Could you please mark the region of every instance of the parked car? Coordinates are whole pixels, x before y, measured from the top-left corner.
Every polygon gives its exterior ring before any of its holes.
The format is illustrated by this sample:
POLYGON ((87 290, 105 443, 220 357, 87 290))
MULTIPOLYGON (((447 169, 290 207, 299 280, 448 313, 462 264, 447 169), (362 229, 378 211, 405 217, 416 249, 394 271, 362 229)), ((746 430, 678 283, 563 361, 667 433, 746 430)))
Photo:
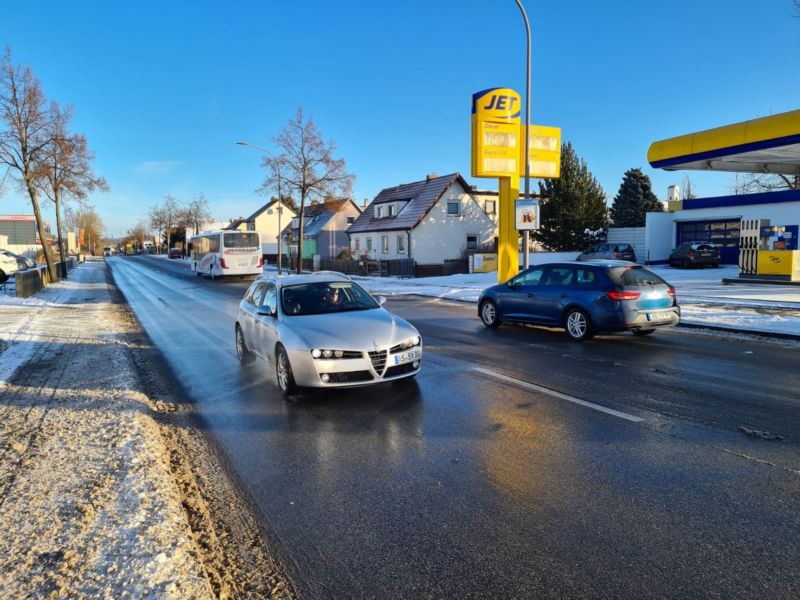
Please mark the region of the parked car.
POLYGON ((5 249, 0 249, 0 253, 2 253, 12 258, 17 262, 18 270, 23 271, 29 268, 33 268, 36 266, 36 262, 32 258, 22 255, 20 255, 5 249))
POLYGON ((168 252, 168 258, 171 259, 180 259, 182 255, 181 249, 177 248, 171 248, 168 252))
POLYGON ((578 261, 585 261, 602 259, 615 260, 623 260, 632 262, 636 262, 636 257, 634 249, 631 244, 623 243, 600 243, 594 245, 589 249, 579 255, 576 259, 578 261))
POLYGON ((496 327, 503 322, 529 323, 564 328, 571 340, 582 341, 601 331, 630 331, 638 335, 652 334, 657 328, 679 324, 680 312, 674 287, 645 267, 622 261, 594 261, 557 263, 534 266, 520 273, 505 283, 493 286, 483 291, 479 299, 478 314, 486 327, 496 327))
POLYGON ((241 301, 235 326, 235 341, 238 358, 243 363, 252 362, 257 355, 274 365, 280 390, 286 395, 294 393, 298 387, 324 388, 361 386, 416 376, 421 368, 422 340, 415 326, 381 308, 386 299, 381 296, 376 299, 345 275, 330 272, 276 277, 261 276, 252 284, 241 301))
POLYGON ((709 265, 713 267, 719 267, 721 262, 720 251, 714 243, 710 242, 684 242, 673 250, 669 258, 669 264, 674 267, 679 267, 687 268, 691 266, 702 266, 709 265))
POLYGON ((17 261, 9 252, 4 250, 5 251, 0 251, 0 284, 6 282, 10 276, 16 273, 19 269, 17 261))

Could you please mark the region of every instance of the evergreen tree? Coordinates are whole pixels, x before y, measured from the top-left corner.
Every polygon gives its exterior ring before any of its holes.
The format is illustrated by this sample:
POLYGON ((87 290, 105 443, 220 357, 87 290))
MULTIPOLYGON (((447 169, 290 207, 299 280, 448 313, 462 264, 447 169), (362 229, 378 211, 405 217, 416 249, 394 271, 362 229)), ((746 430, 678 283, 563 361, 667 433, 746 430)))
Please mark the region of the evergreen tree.
POLYGON ((663 206, 652 191, 652 184, 650 178, 639 168, 628 169, 624 176, 618 193, 614 199, 611 209, 611 219, 615 227, 640 227, 645 226, 646 212, 663 212, 663 206))
POLYGON ((561 148, 561 176, 557 179, 546 179, 539 184, 541 220, 540 229, 532 233, 534 238, 548 251, 578 251, 587 247, 596 240, 604 238, 608 222, 604 191, 595 178, 589 171, 585 162, 578 157, 571 143, 567 142, 561 148))

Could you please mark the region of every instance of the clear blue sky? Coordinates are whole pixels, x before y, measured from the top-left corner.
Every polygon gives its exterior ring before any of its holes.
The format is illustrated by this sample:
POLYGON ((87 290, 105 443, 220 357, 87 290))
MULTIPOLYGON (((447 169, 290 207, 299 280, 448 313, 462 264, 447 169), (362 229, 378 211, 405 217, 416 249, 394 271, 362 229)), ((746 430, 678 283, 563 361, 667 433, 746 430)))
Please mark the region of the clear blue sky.
MULTIPOLYGON (((326 139, 333 139, 356 179, 354 195, 358 201, 375 196, 382 188, 423 178, 428 173, 460 172, 473 184, 496 190, 497 180, 470 178, 470 95, 487 87, 507 86, 525 94, 524 27, 514 0, 303 1, 171 2, 8 2, 1 13, 0 44, 11 46, 16 62, 30 64, 49 98, 75 107, 74 130, 85 133, 97 157, 95 169, 109 181, 111 193, 93 195, 91 201, 104 220, 108 235, 122 234, 168 193, 186 201, 203 192, 216 219, 246 216, 266 201, 254 192, 263 179, 258 151, 234 145, 240 139, 271 148, 273 139, 300 106, 313 116, 326 139)), ((646 163, 647 146, 657 139, 800 108, 800 25, 792 0, 718 0, 526 2, 533 29, 532 121, 559 127, 599 181, 611 202, 627 169, 638 166, 651 176, 657 196, 665 198, 667 185, 680 182, 682 174, 652 170, 646 163)), ((727 194, 731 181, 729 175, 689 173, 698 196, 727 194)), ((30 212, 29 200, 8 187, 0 200, 0 213, 30 212)))

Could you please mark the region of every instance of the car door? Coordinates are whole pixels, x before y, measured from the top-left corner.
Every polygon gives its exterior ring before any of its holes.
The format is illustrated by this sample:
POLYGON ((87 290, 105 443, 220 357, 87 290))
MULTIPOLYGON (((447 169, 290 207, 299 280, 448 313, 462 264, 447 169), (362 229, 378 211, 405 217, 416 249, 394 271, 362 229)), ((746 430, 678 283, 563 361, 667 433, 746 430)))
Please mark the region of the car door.
POLYGON ((251 351, 261 354, 256 336, 257 330, 257 311, 262 302, 266 288, 266 282, 262 282, 258 281, 253 284, 248 292, 242 305, 243 312, 240 324, 244 334, 246 344, 251 351))
POLYGON ((538 288, 544 271, 543 266, 536 266, 525 271, 510 280, 504 290, 498 294, 498 311, 501 318, 523 321, 528 321, 532 320, 531 304, 538 288))
POLYGON ((574 266, 554 264, 549 266, 538 289, 532 303, 532 308, 536 321, 545 324, 561 324, 564 307, 570 300, 570 294, 574 291, 576 270, 574 266))
POLYGON ((273 360, 274 350, 277 339, 278 320, 277 307, 277 289, 275 283, 269 282, 266 286, 261 305, 257 307, 254 338, 259 350, 259 354, 267 360, 271 362, 273 360))

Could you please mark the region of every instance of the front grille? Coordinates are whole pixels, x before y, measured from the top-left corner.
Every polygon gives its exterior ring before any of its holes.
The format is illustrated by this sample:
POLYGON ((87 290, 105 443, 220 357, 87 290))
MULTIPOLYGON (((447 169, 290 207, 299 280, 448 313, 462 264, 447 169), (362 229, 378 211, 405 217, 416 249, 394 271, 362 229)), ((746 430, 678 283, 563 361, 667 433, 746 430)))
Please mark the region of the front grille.
POLYGON ((367 371, 353 371, 351 372, 329 373, 329 383, 348 383, 365 381, 369 381, 373 379, 373 375, 367 371))
POLYGON ((378 351, 373 351, 368 353, 373 367, 378 374, 380 375, 385 367, 387 358, 387 350, 380 350, 378 351))
POLYGON ((405 364, 389 367, 386 371, 384 377, 387 378, 398 376, 404 374, 415 371, 416 369, 413 365, 413 363, 405 363, 405 364))

